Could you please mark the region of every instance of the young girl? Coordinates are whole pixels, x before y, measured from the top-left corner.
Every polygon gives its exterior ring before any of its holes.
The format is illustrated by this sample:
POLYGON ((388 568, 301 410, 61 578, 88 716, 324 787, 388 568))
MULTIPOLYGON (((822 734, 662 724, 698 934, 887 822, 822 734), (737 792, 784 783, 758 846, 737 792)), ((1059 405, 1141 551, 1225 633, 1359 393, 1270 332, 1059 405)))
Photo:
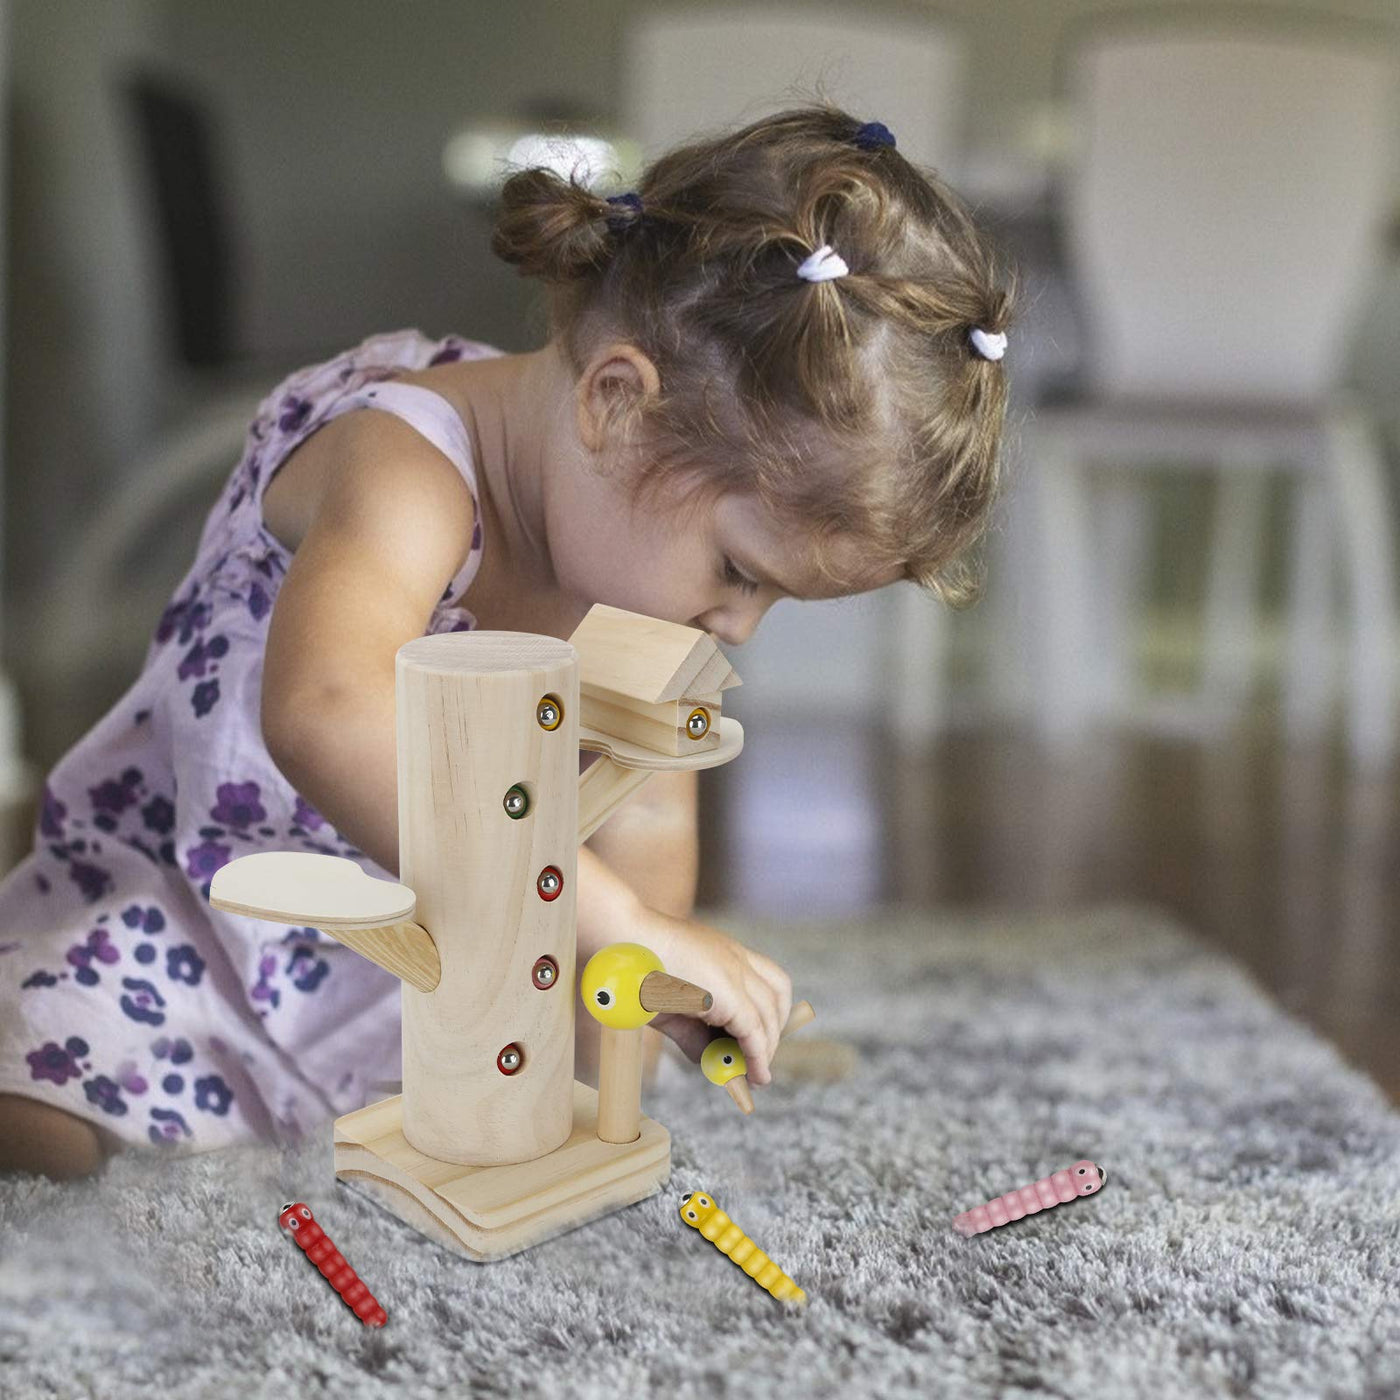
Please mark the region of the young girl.
MULTIPOLYGON (((910 579, 959 607, 977 596, 964 562, 997 496, 1006 384, 1000 361, 1017 285, 997 286, 991 255, 955 193, 899 153, 889 129, 818 102, 667 153, 632 192, 606 198, 536 167, 504 184, 492 251, 550 287, 550 341, 518 356, 455 335, 385 334, 289 377, 261 403, 241 460, 205 523, 196 558, 157 625, 138 680, 47 777, 32 853, 0 884, 0 1166, 78 1175, 126 1145, 202 1151, 250 1138, 291 1138, 363 1103, 399 1075, 399 980, 326 937, 212 909, 209 880, 223 863, 257 849, 308 849, 349 857, 379 879, 397 874, 394 654, 412 636, 479 627, 569 636, 596 601, 686 624, 738 646, 776 599, 836 597, 910 579)), ((601 945, 627 938, 654 948, 670 972, 709 988, 715 1000, 705 1022, 673 1015, 653 1021, 695 1061, 714 1030, 737 1037, 760 1086, 793 998, 790 976, 767 957, 684 915, 693 897, 694 775, 650 782, 578 852, 578 966, 601 945), (629 885, 596 850, 636 866, 629 885)))

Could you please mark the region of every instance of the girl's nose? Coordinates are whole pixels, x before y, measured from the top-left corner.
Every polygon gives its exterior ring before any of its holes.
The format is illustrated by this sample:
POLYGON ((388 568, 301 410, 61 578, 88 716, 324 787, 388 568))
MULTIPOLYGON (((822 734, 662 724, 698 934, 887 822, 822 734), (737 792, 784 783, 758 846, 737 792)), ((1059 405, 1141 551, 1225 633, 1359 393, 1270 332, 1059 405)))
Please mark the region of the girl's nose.
POLYGON ((723 614, 729 625, 719 628, 714 625, 691 624, 702 628, 715 641, 728 646, 741 646, 753 635, 767 610, 768 604, 756 603, 742 610, 728 609, 723 614))
POLYGON ((742 622, 727 629, 721 634, 711 633, 712 637, 727 646, 737 647, 742 645, 753 635, 763 614, 759 611, 746 614, 742 622))

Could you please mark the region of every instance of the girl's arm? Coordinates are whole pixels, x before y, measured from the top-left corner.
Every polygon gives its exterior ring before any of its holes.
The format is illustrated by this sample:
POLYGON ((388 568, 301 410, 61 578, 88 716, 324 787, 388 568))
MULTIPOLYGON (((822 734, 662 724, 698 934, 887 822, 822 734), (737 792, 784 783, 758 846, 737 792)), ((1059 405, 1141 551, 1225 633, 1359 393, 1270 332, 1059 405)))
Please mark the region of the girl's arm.
MULTIPOLYGON (((320 737, 276 761, 291 782, 345 836, 389 873, 397 876, 397 768, 394 721, 394 678, 392 668, 378 688, 363 687, 357 703, 338 707, 318 733, 320 737)), ((685 918, 693 904, 699 844, 693 826, 681 821, 620 820, 630 803, 622 807, 578 849, 576 921, 579 968, 600 948, 612 942, 636 940, 648 906, 685 918)))
POLYGON ((583 850, 590 848, 630 886, 644 905, 679 918, 688 918, 694 908, 699 868, 698 809, 698 770, 656 773, 589 837, 583 850))
MULTIPOLYGON (((353 845, 397 878, 398 854, 395 659, 398 647, 422 634, 443 586, 465 559, 475 521, 471 496, 452 462, 407 424, 387 414, 366 411, 346 413, 318 431, 335 435, 336 463, 279 591, 269 624, 262 688, 262 730, 269 752, 290 783, 353 845)), ((580 959, 636 929, 645 904, 684 916, 693 904, 698 852, 695 828, 695 773, 657 773, 579 849, 577 915, 580 959)))
POLYGON ((261 731, 271 757, 291 783, 350 842, 393 875, 398 867, 395 658, 400 645, 423 634, 444 586, 466 559, 476 516, 470 492, 451 460, 401 419, 375 410, 349 411, 317 431, 333 436, 334 462, 275 600, 265 652, 261 699, 261 731))

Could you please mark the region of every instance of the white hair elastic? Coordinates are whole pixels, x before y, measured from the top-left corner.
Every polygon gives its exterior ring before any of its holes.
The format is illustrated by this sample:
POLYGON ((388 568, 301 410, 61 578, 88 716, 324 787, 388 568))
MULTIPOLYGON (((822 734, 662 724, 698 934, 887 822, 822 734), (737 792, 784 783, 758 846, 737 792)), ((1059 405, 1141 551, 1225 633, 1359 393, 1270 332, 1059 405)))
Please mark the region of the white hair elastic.
MULTIPOLYGON (((807 257, 798 267, 797 276, 812 283, 830 280, 846 275, 849 271, 848 265, 830 246, 824 244, 807 257)), ((974 328, 970 333, 971 340, 977 352, 986 360, 995 361, 1002 359, 1009 340, 1005 332, 989 333, 980 328, 974 328)))
POLYGON ((970 333, 970 337, 979 354, 984 358, 993 361, 1000 360, 1004 354, 1008 343, 1005 332, 990 334, 979 328, 974 328, 970 333))
POLYGON ((797 276, 812 283, 838 278, 847 274, 850 270, 844 260, 834 252, 830 245, 822 245, 804 260, 797 270, 797 276))

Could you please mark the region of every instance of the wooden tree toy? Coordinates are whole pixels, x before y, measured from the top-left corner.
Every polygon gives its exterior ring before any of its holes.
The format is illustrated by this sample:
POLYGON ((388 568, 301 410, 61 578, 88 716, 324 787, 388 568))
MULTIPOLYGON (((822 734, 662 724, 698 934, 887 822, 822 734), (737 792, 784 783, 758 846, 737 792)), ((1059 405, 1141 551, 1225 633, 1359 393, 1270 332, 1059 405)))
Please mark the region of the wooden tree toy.
POLYGON ((230 861, 211 880, 211 905, 257 918, 322 930, 402 979, 402 1092, 334 1120, 334 1171, 416 1228, 476 1260, 498 1259, 658 1192, 670 1178, 670 1134, 637 1108, 638 1135, 623 1143, 600 1138, 598 1093, 574 1078, 577 848, 652 772, 718 766, 738 756, 744 739, 739 722, 721 715, 721 691, 741 682, 711 638, 700 630, 596 604, 568 641, 525 632, 473 631, 417 637, 396 652, 398 881, 376 878, 346 858, 310 852, 261 852, 230 861), (579 748, 601 754, 580 777, 579 748))

